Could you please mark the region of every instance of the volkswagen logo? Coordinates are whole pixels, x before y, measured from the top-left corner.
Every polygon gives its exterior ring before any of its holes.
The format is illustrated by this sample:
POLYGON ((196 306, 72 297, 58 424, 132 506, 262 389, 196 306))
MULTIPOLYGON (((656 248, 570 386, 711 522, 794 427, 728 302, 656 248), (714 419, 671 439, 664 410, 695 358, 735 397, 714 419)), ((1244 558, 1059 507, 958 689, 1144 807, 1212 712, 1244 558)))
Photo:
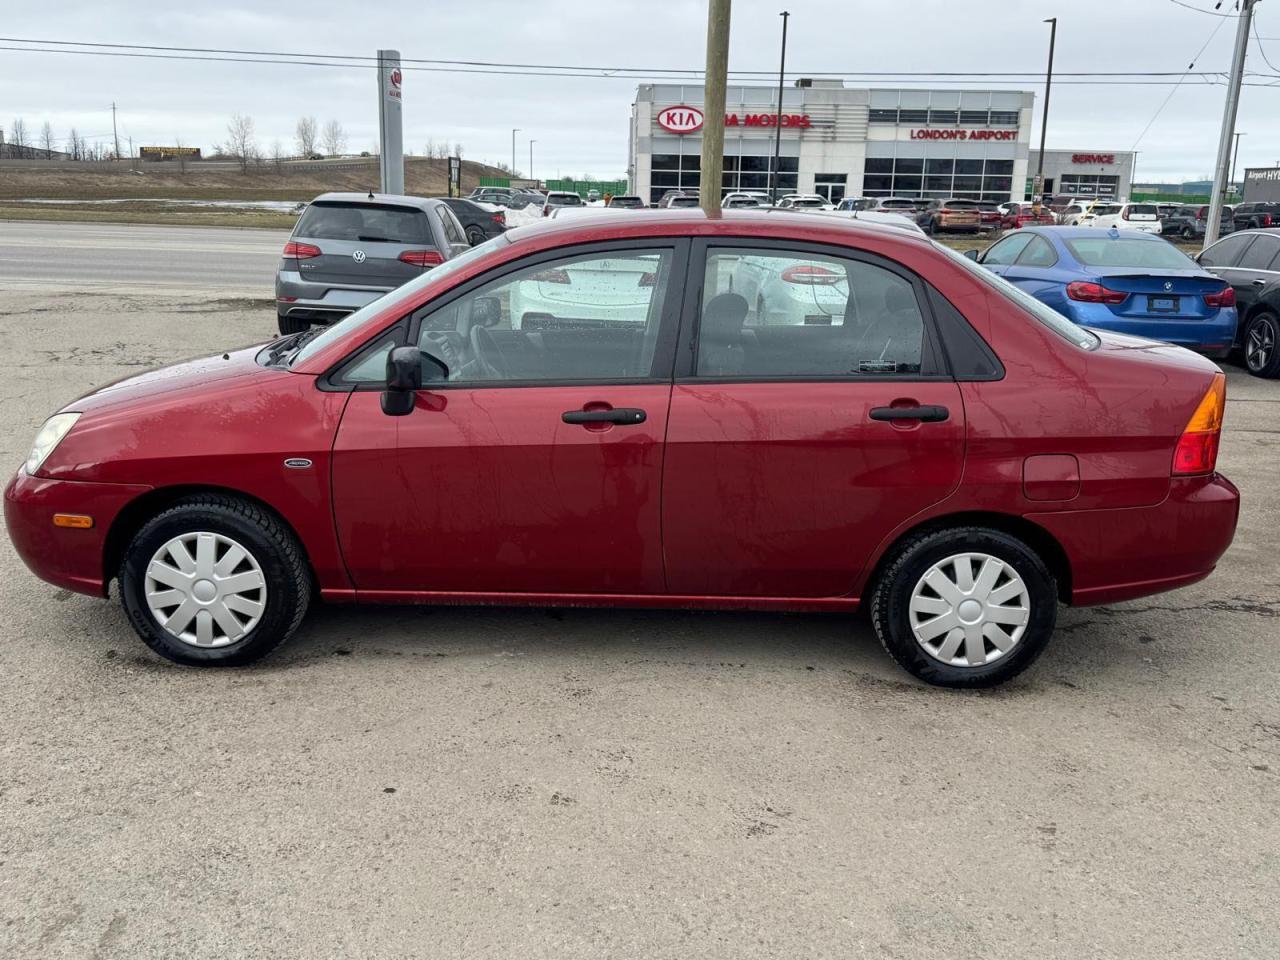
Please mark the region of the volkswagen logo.
POLYGON ((1164 290, 1167 292, 1172 290, 1173 284, 1167 280, 1164 284, 1164 290))
POLYGON ((366 259, 366 253, 362 250, 355 250, 352 254, 352 258, 356 264, 362 264, 366 259))

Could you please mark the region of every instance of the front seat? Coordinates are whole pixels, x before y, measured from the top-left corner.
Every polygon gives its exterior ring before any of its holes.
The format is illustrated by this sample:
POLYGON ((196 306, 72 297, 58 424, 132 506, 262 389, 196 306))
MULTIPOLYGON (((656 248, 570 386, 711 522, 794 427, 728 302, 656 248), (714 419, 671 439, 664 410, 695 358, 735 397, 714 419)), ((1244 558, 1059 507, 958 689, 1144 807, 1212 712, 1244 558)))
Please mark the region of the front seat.
POLYGON ((746 299, 737 293, 722 293, 712 298, 704 307, 699 333, 698 374, 709 376, 730 376, 743 372, 745 361, 744 334, 743 330, 749 307, 746 299))

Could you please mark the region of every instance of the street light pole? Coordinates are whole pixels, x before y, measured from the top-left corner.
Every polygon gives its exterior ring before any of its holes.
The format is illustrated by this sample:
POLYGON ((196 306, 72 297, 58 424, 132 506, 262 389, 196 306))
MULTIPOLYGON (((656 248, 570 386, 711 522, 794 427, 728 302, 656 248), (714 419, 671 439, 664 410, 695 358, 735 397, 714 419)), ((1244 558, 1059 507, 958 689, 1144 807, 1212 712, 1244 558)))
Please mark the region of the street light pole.
POLYGON ((1043 199, 1044 187, 1043 172, 1046 144, 1047 126, 1056 36, 1056 29, 1057 17, 1043 21, 1051 24, 1051 31, 1042 118, 1042 125, 1036 177, 1034 183, 1033 207, 1035 214, 1039 215, 1043 199))
POLYGON ((1235 174, 1237 167, 1240 138, 1246 134, 1242 132, 1234 133, 1235 141, 1233 156, 1227 188, 1229 190, 1235 181, 1235 174))
POLYGON ((529 167, 528 176, 531 180, 535 179, 533 169, 533 146, 537 141, 532 139, 529 142, 529 167))
POLYGON ((511 175, 513 179, 516 175, 516 134, 519 132, 520 128, 512 128, 512 152, 511 175))
POLYGON ((1204 247, 1208 247, 1218 239, 1232 142, 1236 121, 1249 35, 1255 5, 1260 0, 1241 0, 1236 36, 1220 135, 1208 221, 1205 231, 1204 247))
POLYGON ((778 179, 779 174, 782 106, 784 86, 787 28, 789 17, 789 11, 783 11, 779 14, 783 18, 780 62, 777 111, 775 118, 775 148, 770 181, 770 193, 771 203, 776 205, 777 201, 778 179))

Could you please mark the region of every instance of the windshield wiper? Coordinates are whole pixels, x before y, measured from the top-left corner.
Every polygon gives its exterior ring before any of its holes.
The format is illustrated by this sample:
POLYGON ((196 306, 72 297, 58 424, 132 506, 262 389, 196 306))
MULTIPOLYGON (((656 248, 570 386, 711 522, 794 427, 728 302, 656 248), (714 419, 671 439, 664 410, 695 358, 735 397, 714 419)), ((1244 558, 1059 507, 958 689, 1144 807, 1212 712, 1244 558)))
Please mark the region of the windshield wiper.
POLYGON ((313 327, 308 330, 284 337, 271 347, 268 355, 267 366, 275 366, 280 360, 282 365, 286 365, 299 349, 322 331, 324 327, 313 327))

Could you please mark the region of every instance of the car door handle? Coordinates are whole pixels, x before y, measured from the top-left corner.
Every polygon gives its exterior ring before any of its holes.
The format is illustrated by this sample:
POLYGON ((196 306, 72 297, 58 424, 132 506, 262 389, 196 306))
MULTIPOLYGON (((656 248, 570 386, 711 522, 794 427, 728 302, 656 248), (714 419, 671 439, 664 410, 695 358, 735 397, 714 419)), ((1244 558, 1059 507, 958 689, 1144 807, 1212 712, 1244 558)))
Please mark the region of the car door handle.
POLYGON ((890 421, 917 420, 923 422, 937 422, 946 421, 949 417, 949 411, 947 407, 940 405, 922 405, 920 406, 886 407, 877 407, 870 410, 870 419, 877 421, 890 421))
POLYGON ((1267 282, 1264 278, 1256 278, 1251 281, 1251 283, 1256 286, 1265 286, 1267 282))
POLYGON ((567 424, 601 424, 634 425, 645 422, 647 415, 644 410, 636 408, 618 408, 599 410, 575 410, 567 411, 562 414, 562 421, 567 424))

